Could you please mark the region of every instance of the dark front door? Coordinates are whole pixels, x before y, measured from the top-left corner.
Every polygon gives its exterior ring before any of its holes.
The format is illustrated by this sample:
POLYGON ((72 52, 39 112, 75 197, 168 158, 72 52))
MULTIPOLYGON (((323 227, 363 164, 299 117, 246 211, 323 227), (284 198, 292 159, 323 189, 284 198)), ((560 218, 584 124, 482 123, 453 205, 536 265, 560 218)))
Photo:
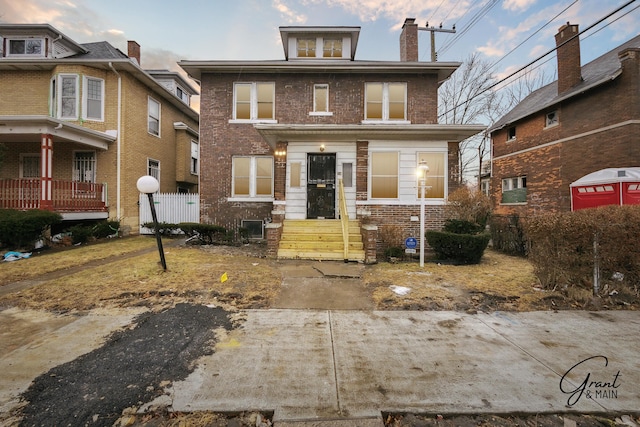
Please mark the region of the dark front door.
POLYGON ((335 184, 336 154, 308 154, 307 161, 307 219, 326 218, 335 218, 335 184))

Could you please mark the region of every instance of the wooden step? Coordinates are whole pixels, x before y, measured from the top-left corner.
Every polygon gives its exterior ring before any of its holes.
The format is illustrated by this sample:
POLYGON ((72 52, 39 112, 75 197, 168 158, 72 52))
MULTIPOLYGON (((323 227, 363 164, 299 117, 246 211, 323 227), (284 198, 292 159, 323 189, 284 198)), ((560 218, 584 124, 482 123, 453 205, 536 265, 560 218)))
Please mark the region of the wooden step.
MULTIPOLYGON (((344 250, 342 230, 342 224, 340 220, 284 220, 277 258, 287 259, 344 260, 344 250)), ((359 221, 353 219, 349 224, 349 260, 364 261, 364 253, 359 221)))
MULTIPOLYGON (((288 249, 279 249, 278 254, 278 259, 300 259, 321 260, 344 261, 343 250, 335 251, 319 251, 315 250, 311 251, 303 251, 288 249)), ((349 251, 349 261, 356 261, 363 262, 365 258, 364 251, 349 251)))

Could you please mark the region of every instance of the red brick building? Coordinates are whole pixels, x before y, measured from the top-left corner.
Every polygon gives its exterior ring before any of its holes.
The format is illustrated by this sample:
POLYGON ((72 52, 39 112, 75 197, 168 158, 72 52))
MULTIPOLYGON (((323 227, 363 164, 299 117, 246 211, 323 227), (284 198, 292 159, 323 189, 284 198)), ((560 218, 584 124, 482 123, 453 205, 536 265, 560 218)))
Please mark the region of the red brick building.
MULTIPOLYGON (((450 62, 418 62, 418 26, 413 19, 406 19, 400 39, 400 61, 361 61, 355 59, 360 27, 280 27, 285 59, 270 61, 184 61, 179 63, 192 77, 201 82, 201 173, 200 178, 201 222, 221 225, 233 230, 246 226, 255 238, 267 236, 271 249, 281 257, 332 259, 330 255, 281 244, 294 223, 308 222, 317 237, 323 235, 325 228, 348 216, 352 228, 362 231, 368 256, 362 253, 362 245, 344 253, 345 259, 374 261, 378 226, 392 224, 400 226, 407 237, 418 237, 420 200, 416 170, 420 160, 426 160, 430 168, 427 183, 430 188, 426 197, 428 227, 435 228, 442 226, 443 205, 458 181, 458 142, 484 129, 478 125, 442 125, 437 122, 437 89, 461 64, 450 62)), ((359 241, 359 235, 349 239, 359 241)), ((333 258, 343 259, 342 253, 333 258)))
POLYGON ((491 194, 496 214, 517 214, 523 217, 542 212, 569 211, 571 207, 570 184, 588 174, 606 168, 626 168, 640 165, 640 35, 581 67, 578 26, 567 23, 555 36, 557 49, 558 80, 533 92, 489 129, 492 142, 492 165, 491 194))

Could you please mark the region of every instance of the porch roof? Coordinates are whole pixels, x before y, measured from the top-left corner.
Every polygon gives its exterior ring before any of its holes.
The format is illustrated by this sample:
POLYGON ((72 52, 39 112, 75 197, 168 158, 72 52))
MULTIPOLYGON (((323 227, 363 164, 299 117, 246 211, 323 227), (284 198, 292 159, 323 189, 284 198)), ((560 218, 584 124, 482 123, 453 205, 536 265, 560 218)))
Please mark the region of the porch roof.
POLYGON ((63 141, 79 143, 96 149, 107 150, 110 144, 116 140, 115 131, 113 134, 109 133, 101 132, 77 125, 69 122, 46 116, 32 115, 34 116, 0 116, 0 133, 3 141, 10 142, 29 142, 40 141, 41 134, 49 134, 53 136, 56 141, 63 141))
POLYGON ((485 130, 487 126, 476 124, 472 125, 444 124, 369 124, 338 125, 316 124, 255 124, 254 127, 271 147, 275 148, 277 142, 336 141, 380 140, 399 141, 436 141, 459 142, 465 139, 485 130))

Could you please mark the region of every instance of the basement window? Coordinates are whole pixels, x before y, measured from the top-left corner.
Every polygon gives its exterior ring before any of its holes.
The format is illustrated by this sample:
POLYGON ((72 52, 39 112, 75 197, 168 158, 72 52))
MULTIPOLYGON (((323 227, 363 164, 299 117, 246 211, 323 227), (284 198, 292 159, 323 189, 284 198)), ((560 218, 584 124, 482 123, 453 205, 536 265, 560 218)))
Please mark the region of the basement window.
POLYGON ((264 229, 262 220, 242 220, 241 226, 247 230, 249 239, 264 239, 264 229))

